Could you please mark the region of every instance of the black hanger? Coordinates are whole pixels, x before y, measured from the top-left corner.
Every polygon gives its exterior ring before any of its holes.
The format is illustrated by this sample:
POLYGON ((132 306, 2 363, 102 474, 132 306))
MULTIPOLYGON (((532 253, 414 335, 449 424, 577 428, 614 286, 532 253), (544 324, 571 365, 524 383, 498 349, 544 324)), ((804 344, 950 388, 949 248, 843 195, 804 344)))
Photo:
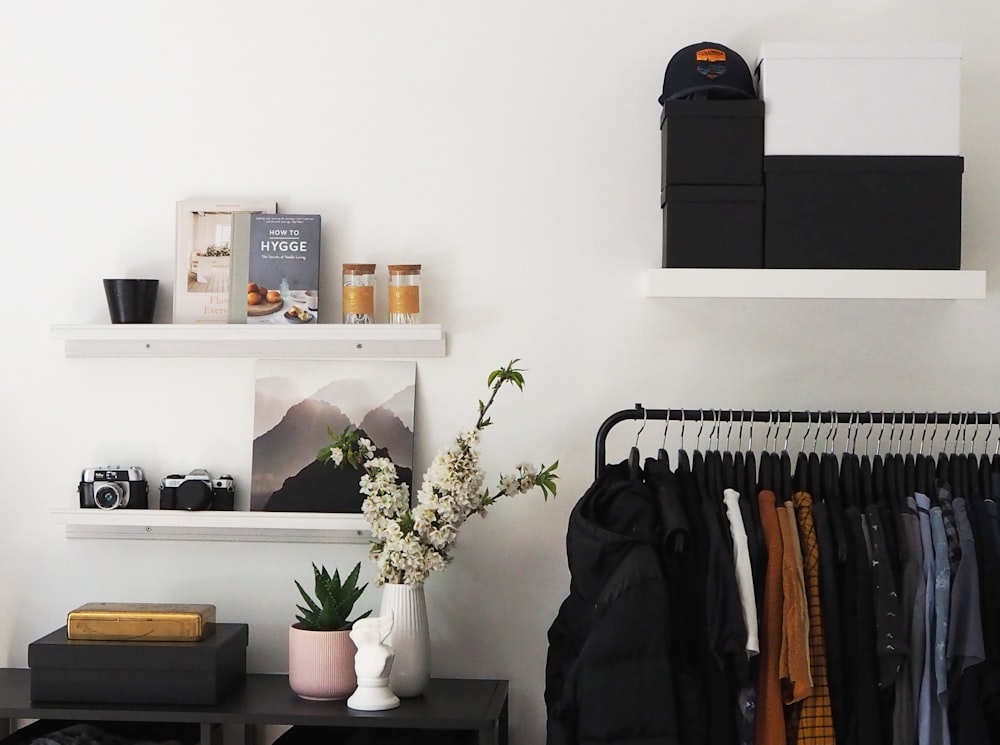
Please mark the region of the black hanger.
POLYGON ((736 467, 734 454, 727 449, 722 455, 722 487, 739 491, 736 476, 736 467))
POLYGON ((629 467, 629 476, 630 480, 635 481, 641 480, 642 476, 640 460, 640 452, 636 446, 631 447, 628 461, 629 467))
POLYGON ((691 460, 688 453, 684 447, 685 416, 682 408, 680 413, 681 421, 681 426, 680 441, 678 453, 678 470, 691 472, 692 470, 691 460))
POLYGON ((845 563, 847 556, 847 526, 839 489, 839 465, 836 457, 832 451, 835 440, 834 436, 838 420, 836 413, 831 413, 831 428, 827 438, 827 450, 820 455, 820 475, 821 489, 825 500, 830 506, 829 514, 831 518, 838 563, 845 563))
POLYGON ((874 495, 874 478, 872 464, 869 457, 866 453, 861 455, 858 464, 858 478, 861 508, 865 509, 870 505, 876 503, 874 495))
MULTIPOLYGON (((784 502, 792 500, 792 484, 791 459, 787 449, 787 443, 788 435, 786 435, 780 456, 776 456, 778 464, 779 483, 778 484, 780 499, 784 502)), ((789 412, 789 431, 790 433, 792 423, 791 416, 791 412, 789 412)))
POLYGON ((764 446, 760 454, 760 459, 757 471, 757 487, 759 491, 770 491, 774 492, 777 500, 777 493, 776 474, 773 468, 773 463, 770 457, 769 442, 772 423, 769 415, 767 431, 764 440, 764 446))
POLYGON ((762 488, 758 481, 756 455, 749 449, 745 454, 742 481, 742 487, 746 493, 756 499, 757 495, 762 488))
POLYGON ((808 455, 804 452, 798 452, 796 459, 794 473, 792 478, 795 491, 800 492, 808 491, 808 455))
POLYGON ((897 453, 892 455, 895 465, 893 474, 894 479, 890 485, 890 498, 897 502, 901 500, 905 501, 906 496, 913 493, 907 490, 907 486, 905 476, 905 466, 904 459, 901 453, 897 453))
POLYGON ((667 432, 672 411, 668 409, 666 416, 662 443, 658 451, 657 458, 666 470, 670 471, 670 458, 668 453, 665 448, 666 442, 667 432))
POLYGON ((758 487, 760 491, 775 491, 775 487, 772 470, 772 463, 769 452, 762 452, 757 477, 758 487))
POLYGON ((703 501, 707 500, 709 492, 707 478, 707 469, 705 460, 705 456, 700 449, 700 440, 701 432, 704 426, 704 419, 702 418, 699 427, 696 443, 696 448, 692 456, 692 468, 699 494, 699 498, 703 501))
POLYGON ((807 489, 816 501, 825 501, 825 496, 822 489, 821 470, 821 461, 820 456, 815 450, 808 454, 807 473, 807 489))
MULTIPOLYGON (((903 458, 904 493, 908 494, 918 491, 916 480, 916 462, 913 453, 907 453, 903 458)), ((926 494, 928 492, 920 492, 926 494)))
POLYGON ((938 456, 935 472, 935 475, 937 484, 942 485, 950 483, 950 460, 947 454, 942 451, 938 456))
MULTIPOLYGON (((811 415, 809 415, 806 431, 803 435, 802 442, 796 460, 793 478, 794 488, 796 492, 810 492, 808 475, 809 463, 809 457, 806 451, 806 441, 812 426, 811 415)), ((814 499, 818 499, 818 495, 812 495, 814 499)))
POLYGON ((936 468, 934 458, 928 455, 929 456, 925 456, 924 463, 925 481, 929 489, 935 491, 937 487, 943 485, 936 482, 936 468))
POLYGON ((886 503, 886 492, 885 485, 886 477, 884 463, 881 455, 877 453, 872 457, 872 495, 873 501, 877 504, 882 504, 886 503))
MULTIPOLYGON (((838 471, 839 492, 844 508, 853 507, 857 508, 859 503, 853 469, 853 462, 849 448, 854 421, 854 413, 849 416, 848 423, 847 438, 839 460, 838 471)), ((832 445, 836 446, 835 438, 832 445)))
POLYGON ((734 484, 733 488, 737 491, 748 496, 756 497, 756 495, 745 489, 745 454, 741 449, 737 449, 733 456, 733 474, 734 484))
POLYGON ((643 409, 643 420, 642 424, 637 432, 634 445, 631 447, 628 460, 629 468, 629 478, 633 481, 639 481, 642 479, 641 458, 638 446, 640 436, 646 425, 646 413, 643 409))
POLYGON ((708 441, 708 445, 705 456, 706 460, 708 494, 710 499, 716 500, 721 503, 723 496, 722 462, 721 453, 717 445, 713 450, 712 445, 712 438, 717 435, 719 427, 718 419, 716 418, 712 429, 709 434, 708 441))
POLYGON ((850 507, 858 508, 859 504, 858 492, 856 484, 853 455, 849 452, 845 450, 841 455, 839 473, 840 494, 845 508, 850 507))
POLYGON ((965 498, 967 495, 965 485, 967 470, 963 467, 962 456, 956 453, 952 453, 948 458, 948 469, 953 496, 957 498, 965 498))
POLYGON ((930 491, 934 491, 934 485, 933 474, 934 476, 933 462, 928 456, 918 453, 915 457, 915 490, 922 493, 926 494, 930 491), (930 463, 932 467, 928 471, 927 464, 930 463))
MULTIPOLYGON (((972 494, 981 490, 981 485, 978 458, 973 454, 969 454, 965 456, 966 475, 965 477, 966 495, 971 496, 972 494)), ((987 491, 981 494, 983 498, 989 498, 991 492, 987 491)))

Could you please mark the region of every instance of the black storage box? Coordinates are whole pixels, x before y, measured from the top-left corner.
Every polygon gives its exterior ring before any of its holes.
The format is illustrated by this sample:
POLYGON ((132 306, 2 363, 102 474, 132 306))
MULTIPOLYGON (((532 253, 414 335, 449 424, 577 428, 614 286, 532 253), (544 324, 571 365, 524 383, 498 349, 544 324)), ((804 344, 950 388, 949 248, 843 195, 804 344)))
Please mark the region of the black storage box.
POLYGON ((964 159, 960 156, 765 156, 765 268, 847 269, 921 269, 958 270, 961 263, 961 211, 964 159))
POLYGON ((763 261, 763 204, 764 190, 762 186, 667 186, 663 206, 663 267, 676 268, 761 268, 763 261))
POLYGON ((66 626, 28 644, 31 701, 54 702, 130 704, 215 705, 245 680, 248 626, 244 624, 216 624, 214 634, 202 640, 190 642, 150 642, 67 640, 66 626))
POLYGON ((677 100, 665 102, 661 116, 661 202, 667 185, 760 185, 762 180, 764 101, 754 100, 677 100))

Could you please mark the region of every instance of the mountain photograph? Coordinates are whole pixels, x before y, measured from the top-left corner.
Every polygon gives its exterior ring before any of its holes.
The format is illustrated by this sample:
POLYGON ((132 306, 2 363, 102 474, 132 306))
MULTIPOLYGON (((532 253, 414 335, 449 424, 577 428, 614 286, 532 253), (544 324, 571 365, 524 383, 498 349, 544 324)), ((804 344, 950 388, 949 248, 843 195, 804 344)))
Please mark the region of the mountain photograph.
POLYGON ((352 426, 362 431, 375 447, 377 456, 389 457, 397 467, 401 479, 412 487, 413 431, 415 383, 415 363, 330 362, 291 360, 261 360, 257 363, 250 499, 250 510, 260 511, 331 512, 360 513, 361 497, 357 484, 362 472, 345 466, 341 468, 315 460, 319 450, 330 442, 329 430, 337 434, 352 426))

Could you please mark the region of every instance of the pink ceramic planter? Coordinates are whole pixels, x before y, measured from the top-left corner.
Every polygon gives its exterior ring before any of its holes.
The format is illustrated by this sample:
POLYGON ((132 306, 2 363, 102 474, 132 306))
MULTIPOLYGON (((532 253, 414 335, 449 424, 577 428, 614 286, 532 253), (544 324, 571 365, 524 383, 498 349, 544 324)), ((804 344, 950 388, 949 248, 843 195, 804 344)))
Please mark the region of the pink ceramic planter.
POLYGON ((314 631, 302 629, 292 625, 289 629, 289 684, 293 691, 302 698, 312 700, 335 700, 346 699, 358 687, 354 664, 356 648, 347 631, 314 631))

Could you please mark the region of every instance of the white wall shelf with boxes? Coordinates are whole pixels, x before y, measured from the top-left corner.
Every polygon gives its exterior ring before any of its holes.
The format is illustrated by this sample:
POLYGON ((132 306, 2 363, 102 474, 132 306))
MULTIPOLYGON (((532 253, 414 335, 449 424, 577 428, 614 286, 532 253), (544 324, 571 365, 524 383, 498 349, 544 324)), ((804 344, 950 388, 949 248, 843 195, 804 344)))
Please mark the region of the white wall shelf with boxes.
POLYGON ((907 299, 984 299, 986 295, 986 272, 974 270, 857 270, 835 269, 806 270, 802 269, 723 269, 664 268, 646 270, 642 276, 642 289, 644 296, 652 298, 718 298, 907 299))
POLYGON ((446 356, 446 340, 442 326, 435 324, 315 324, 311 325, 225 324, 107 324, 103 325, 52 325, 51 338, 63 341, 66 357, 98 357, 111 358, 134 357, 287 357, 305 359, 428 358, 446 356))
POLYGON ((243 511, 201 511, 142 509, 109 510, 70 508, 57 508, 50 512, 51 523, 64 526, 66 538, 164 540, 283 542, 332 543, 366 543, 370 537, 369 527, 362 514, 339 514, 243 511))

